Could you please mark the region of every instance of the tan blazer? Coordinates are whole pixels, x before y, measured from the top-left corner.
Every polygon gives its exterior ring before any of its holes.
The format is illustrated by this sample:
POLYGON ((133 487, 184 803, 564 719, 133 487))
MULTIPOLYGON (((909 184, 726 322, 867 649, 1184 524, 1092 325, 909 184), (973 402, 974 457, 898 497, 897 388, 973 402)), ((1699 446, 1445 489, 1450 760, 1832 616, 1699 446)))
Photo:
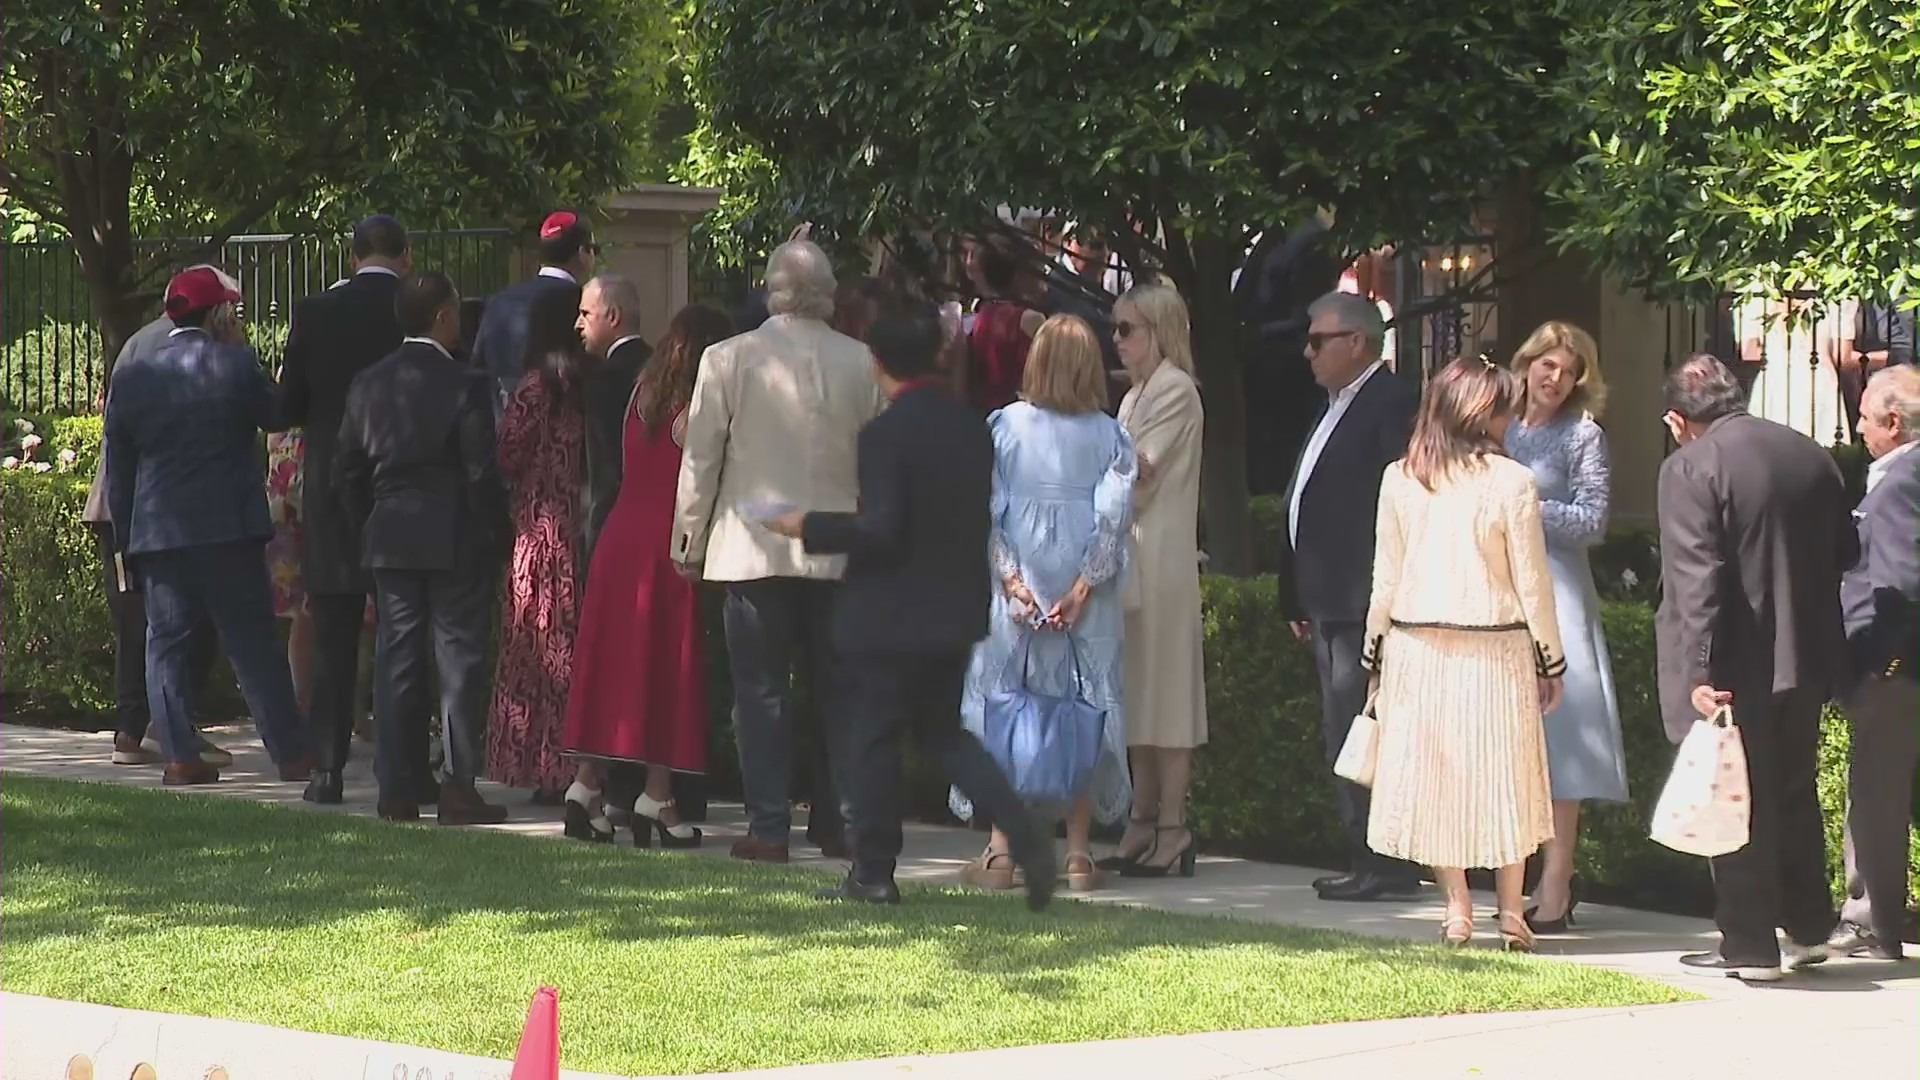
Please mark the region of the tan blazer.
POLYGON ((777 315, 755 330, 709 347, 702 358, 691 402, 676 495, 673 558, 682 565, 702 566, 705 580, 732 582, 774 577, 838 579, 844 571, 844 557, 808 556, 799 541, 783 538, 748 520, 742 509, 754 501, 771 500, 804 510, 847 512, 857 510, 856 438, 861 428, 881 412, 885 402, 873 379, 871 354, 864 345, 813 319, 777 315))
POLYGON ((1566 669, 1535 483, 1529 468, 1503 456, 1487 456, 1478 466, 1462 468, 1429 492, 1405 470, 1404 461, 1394 462, 1384 473, 1376 525, 1376 550, 1363 665, 1378 671, 1383 641, 1393 625, 1479 629, 1527 629, 1534 642, 1537 674, 1555 678, 1566 669))

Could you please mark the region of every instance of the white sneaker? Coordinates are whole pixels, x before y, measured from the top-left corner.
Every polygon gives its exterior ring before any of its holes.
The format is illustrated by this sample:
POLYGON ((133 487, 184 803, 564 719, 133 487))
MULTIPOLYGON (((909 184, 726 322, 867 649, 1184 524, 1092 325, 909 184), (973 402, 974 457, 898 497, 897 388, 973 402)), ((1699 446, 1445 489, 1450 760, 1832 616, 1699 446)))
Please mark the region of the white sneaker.
POLYGON ((1783 968, 1787 971, 1795 971, 1821 964, 1829 959, 1829 950, 1825 944, 1803 946, 1787 941, 1782 943, 1783 968))
POLYGON ((111 759, 114 765, 135 766, 155 764, 163 761, 163 756, 152 742, 132 743, 130 739, 117 737, 111 759))

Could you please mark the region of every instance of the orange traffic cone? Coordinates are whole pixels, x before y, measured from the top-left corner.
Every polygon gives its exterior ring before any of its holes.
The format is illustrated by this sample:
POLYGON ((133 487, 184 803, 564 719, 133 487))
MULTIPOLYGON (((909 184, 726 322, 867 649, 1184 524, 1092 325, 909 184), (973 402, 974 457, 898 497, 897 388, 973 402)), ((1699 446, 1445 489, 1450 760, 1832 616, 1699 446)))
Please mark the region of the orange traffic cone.
POLYGON ((543 985, 533 994, 514 1060, 510 1080, 559 1080, 559 1054, 557 989, 543 985))

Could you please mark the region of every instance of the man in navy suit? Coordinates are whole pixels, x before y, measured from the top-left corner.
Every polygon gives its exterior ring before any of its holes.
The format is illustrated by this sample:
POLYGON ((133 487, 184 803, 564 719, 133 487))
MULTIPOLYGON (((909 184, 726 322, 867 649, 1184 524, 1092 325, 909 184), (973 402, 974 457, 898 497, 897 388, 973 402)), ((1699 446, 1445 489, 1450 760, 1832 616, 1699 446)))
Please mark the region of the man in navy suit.
POLYGON ((598 250, 588 224, 573 211, 555 211, 544 220, 539 231, 539 252, 542 265, 535 277, 502 290, 486 300, 473 346, 472 361, 496 380, 496 421, 526 368, 526 350, 535 298, 547 291, 560 290, 570 293, 567 310, 578 310, 583 283, 592 276, 598 250))
POLYGON ((264 743, 283 780, 305 782, 310 771, 285 652, 279 645, 263 548, 273 532, 266 505, 259 437, 262 430, 285 429, 276 388, 246 340, 233 306, 241 295, 209 268, 197 267, 177 273, 166 288, 165 311, 175 324, 169 343, 151 355, 132 357, 112 372, 105 418, 105 471, 116 545, 122 567, 144 583, 148 624, 146 659, 150 710, 166 762, 163 783, 171 785, 217 782, 220 769, 203 759, 192 725, 195 685, 189 660, 195 625, 207 616, 215 625, 264 743))

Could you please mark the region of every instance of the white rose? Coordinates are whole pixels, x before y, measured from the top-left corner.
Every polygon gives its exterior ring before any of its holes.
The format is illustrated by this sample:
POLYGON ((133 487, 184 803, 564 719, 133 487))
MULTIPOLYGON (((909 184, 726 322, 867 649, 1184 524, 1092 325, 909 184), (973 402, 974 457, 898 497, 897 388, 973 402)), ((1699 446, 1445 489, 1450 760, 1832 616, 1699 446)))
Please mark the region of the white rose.
POLYGON ((30 464, 31 470, 36 473, 43 473, 50 472, 54 466, 50 463, 46 462, 35 462, 30 464))
POLYGON ((1639 580, 1638 576, 1632 568, 1625 568, 1621 574, 1621 580, 1624 585, 1629 588, 1633 588, 1638 584, 1639 580))
POLYGON ((39 436, 35 434, 28 434, 22 439, 20 444, 23 451, 30 451, 43 444, 43 439, 39 436))
POLYGON ((71 465, 77 461, 77 452, 71 448, 60 450, 57 458, 61 463, 71 465))
POLYGON ((23 417, 21 418, 16 418, 15 425, 16 429, 23 433, 30 433, 35 430, 34 425, 23 417))
POLYGON ((13 456, 8 456, 0 460, 0 468, 9 469, 17 469, 20 464, 20 459, 13 456))

